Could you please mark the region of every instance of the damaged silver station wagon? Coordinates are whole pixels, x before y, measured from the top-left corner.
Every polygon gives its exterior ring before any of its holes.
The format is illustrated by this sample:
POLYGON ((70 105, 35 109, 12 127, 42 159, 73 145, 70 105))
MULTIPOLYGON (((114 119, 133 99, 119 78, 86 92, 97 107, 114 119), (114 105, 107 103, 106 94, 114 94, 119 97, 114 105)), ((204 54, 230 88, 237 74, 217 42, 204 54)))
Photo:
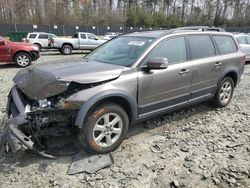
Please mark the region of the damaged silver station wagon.
POLYGON ((46 152, 47 145, 43 140, 51 135, 56 136, 77 133, 80 145, 89 151, 97 153, 104 153, 109 152, 117 148, 125 138, 129 125, 139 122, 160 114, 165 113, 198 103, 210 100, 218 107, 224 107, 230 102, 235 87, 239 82, 244 69, 244 54, 240 52, 237 43, 232 35, 224 32, 204 31, 189 31, 176 29, 167 31, 152 31, 127 34, 116 38, 104 44, 88 55, 80 62, 55 62, 43 63, 24 69, 17 73, 13 80, 15 84, 9 93, 6 115, 5 129, 1 137, 1 151, 8 149, 14 152, 20 149, 30 149, 46 157, 54 157, 46 152))

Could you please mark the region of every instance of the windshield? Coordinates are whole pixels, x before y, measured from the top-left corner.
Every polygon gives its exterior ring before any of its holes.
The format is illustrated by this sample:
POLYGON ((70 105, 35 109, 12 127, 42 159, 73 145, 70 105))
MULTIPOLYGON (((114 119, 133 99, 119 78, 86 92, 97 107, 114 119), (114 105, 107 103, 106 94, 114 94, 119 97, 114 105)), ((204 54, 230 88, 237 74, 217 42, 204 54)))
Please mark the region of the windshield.
POLYGON ((85 57, 89 59, 105 63, 118 65, 130 67, 138 58, 146 49, 152 42, 155 39, 152 37, 139 37, 128 36, 124 36, 113 39, 109 42, 106 43, 85 57))

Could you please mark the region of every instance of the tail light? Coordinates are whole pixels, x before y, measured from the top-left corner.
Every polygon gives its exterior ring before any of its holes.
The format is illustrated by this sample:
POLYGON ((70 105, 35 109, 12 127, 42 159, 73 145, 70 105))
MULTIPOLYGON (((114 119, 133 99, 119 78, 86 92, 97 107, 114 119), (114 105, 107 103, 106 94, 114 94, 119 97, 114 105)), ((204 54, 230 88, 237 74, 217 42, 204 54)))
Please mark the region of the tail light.
POLYGON ((243 63, 246 64, 246 56, 244 56, 243 59, 243 63))

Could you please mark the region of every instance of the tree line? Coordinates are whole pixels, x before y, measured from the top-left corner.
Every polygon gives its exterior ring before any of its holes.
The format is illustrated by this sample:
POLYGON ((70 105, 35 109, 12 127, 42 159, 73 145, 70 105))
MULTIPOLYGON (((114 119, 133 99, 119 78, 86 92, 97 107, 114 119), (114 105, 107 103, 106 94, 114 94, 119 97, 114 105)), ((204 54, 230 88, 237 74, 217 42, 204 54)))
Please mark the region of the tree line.
POLYGON ((93 25, 102 26, 124 26, 157 27, 175 27, 189 25, 229 26, 245 26, 250 25, 250 0, 0 0, 0 23, 33 24, 42 24, 75 25, 85 25, 89 26, 93 25))

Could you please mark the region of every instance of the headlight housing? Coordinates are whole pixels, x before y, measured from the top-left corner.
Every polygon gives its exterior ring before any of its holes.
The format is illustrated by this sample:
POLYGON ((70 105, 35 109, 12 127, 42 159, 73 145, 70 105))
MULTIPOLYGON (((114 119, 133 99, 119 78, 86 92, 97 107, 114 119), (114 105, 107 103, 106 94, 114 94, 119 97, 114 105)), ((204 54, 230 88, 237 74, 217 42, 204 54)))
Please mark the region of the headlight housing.
POLYGON ((35 51, 39 51, 39 48, 36 46, 32 46, 32 47, 35 51))

